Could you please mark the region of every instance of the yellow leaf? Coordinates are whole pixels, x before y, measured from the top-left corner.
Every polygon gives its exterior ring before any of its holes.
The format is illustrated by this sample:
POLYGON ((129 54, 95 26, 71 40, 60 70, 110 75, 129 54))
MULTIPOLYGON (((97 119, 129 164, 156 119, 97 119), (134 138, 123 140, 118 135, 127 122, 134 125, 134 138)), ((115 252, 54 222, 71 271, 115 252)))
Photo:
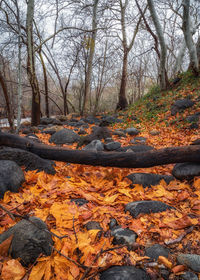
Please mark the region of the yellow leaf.
POLYGON ((167 268, 171 269, 173 266, 173 265, 167 258, 163 256, 159 256, 158 259, 158 263, 164 264, 167 268))
POLYGON ((46 267, 45 263, 46 265, 46 262, 38 262, 36 266, 35 265, 31 271, 29 278, 29 280, 36 280, 34 279, 41 280, 43 278, 45 271, 46 267))
POLYGON ((14 259, 7 261, 3 266, 1 276, 3 280, 21 280, 24 276, 26 272, 26 271, 22 265, 20 264, 18 260, 15 260, 14 259))

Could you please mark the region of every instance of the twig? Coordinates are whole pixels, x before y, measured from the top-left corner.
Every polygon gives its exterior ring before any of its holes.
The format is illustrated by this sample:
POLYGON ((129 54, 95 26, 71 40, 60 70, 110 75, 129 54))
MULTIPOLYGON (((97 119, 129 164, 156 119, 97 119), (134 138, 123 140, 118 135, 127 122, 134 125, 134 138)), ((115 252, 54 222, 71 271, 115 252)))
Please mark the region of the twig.
POLYGON ((75 226, 74 222, 75 220, 73 215, 73 231, 75 236, 76 244, 78 244, 78 240, 77 235, 75 230, 75 226))
POLYGON ((173 240, 166 241, 164 242, 166 245, 170 245, 180 242, 185 236, 193 231, 194 227, 195 226, 192 226, 190 227, 182 234, 177 238, 173 240))
POLYGON ((12 220, 15 220, 15 218, 13 214, 3 206, 0 204, 0 208, 8 214, 12 220))

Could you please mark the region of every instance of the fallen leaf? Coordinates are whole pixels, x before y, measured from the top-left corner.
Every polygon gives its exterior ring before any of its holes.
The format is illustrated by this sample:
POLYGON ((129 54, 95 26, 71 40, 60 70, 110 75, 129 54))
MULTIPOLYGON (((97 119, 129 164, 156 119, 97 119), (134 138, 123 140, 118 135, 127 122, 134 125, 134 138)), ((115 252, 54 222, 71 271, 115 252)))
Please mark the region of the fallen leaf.
MULTIPOLYGON (((11 259, 3 264, 3 266, 1 276, 3 280, 21 280, 24 276, 26 272, 25 268, 21 265, 19 261, 14 259, 11 259)), ((38 280, 40 279, 34 278, 38 280)))

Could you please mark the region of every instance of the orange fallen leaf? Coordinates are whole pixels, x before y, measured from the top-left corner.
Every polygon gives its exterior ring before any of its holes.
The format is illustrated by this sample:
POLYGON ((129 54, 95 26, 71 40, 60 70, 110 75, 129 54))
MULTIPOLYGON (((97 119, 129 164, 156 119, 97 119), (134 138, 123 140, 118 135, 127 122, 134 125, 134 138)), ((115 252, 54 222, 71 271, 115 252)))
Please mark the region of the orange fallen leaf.
POLYGON ((0 244, 0 255, 3 256, 8 256, 8 252, 11 244, 12 238, 13 240, 13 235, 12 235, 0 244))
POLYGON ((159 256, 158 259, 158 263, 164 264, 167 268, 171 269, 173 266, 173 265, 167 258, 163 256, 159 256))
POLYGON ((175 274, 179 273, 185 270, 186 266, 182 265, 178 265, 174 267, 173 266, 172 272, 175 274))
POLYGON ((22 266, 18 260, 13 259, 4 263, 3 266, 1 276, 3 280, 21 280, 24 276, 26 272, 25 268, 22 266))

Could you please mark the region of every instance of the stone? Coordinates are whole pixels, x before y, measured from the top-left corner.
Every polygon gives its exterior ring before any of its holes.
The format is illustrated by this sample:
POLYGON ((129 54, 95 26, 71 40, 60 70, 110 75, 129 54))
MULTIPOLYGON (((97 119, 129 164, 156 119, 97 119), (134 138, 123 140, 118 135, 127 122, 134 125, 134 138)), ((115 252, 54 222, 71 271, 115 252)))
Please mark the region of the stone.
POLYGON ((156 244, 152 246, 145 249, 145 255, 149 257, 150 259, 150 261, 157 261, 159 256, 163 256, 167 258, 168 258, 170 251, 169 249, 159 244, 156 244))
POLYGON ((0 147, 0 160, 9 160, 13 161, 19 165, 20 166, 24 166, 26 167, 25 171, 32 170, 44 171, 49 174, 55 174, 56 172, 53 166, 55 162, 41 158, 35 154, 29 152, 25 150, 15 148, 5 147, 0 147))
POLYGON ((112 134, 115 135, 119 136, 120 137, 126 137, 126 134, 124 130, 119 129, 115 129, 112 134))
POLYGON ((0 198, 3 198, 4 194, 6 191, 17 192, 19 188, 21 185, 25 180, 24 174, 20 167, 13 161, 7 160, 0 160, 0 198))
POLYGON ((179 264, 187 265, 189 268, 196 272, 200 272, 200 255, 194 254, 180 254, 177 256, 177 260, 179 264))
POLYGON ((200 139, 197 139, 193 141, 190 145, 200 145, 200 139))
POLYGON ((139 134, 140 132, 138 129, 134 128, 127 128, 126 131, 126 133, 130 135, 130 136, 134 136, 139 134))
POLYGON ((135 267, 133 266, 113 266, 102 272, 100 276, 100 280, 150 280, 150 278, 147 273, 143 270, 135 267))
POLYGON ((137 234, 133 231, 128 228, 123 228, 119 225, 116 226, 111 229, 111 235, 114 237, 112 242, 114 245, 127 244, 130 249, 135 242, 137 237, 137 234))
POLYGON ((127 176, 132 182, 132 184, 139 184, 144 186, 142 187, 147 187, 154 186, 159 184, 161 180, 164 180, 168 185, 172 180, 176 179, 172 176, 166 175, 161 175, 150 173, 132 173, 127 176))
POLYGON ((99 140, 93 140, 92 142, 85 146, 82 150, 97 151, 102 151, 104 150, 104 146, 102 142, 99 140))
POLYGON ((0 235, 0 244, 12 235, 13 235, 9 252, 14 259, 19 258, 21 263, 26 266, 35 262, 37 258, 41 253, 47 255, 47 256, 51 255, 52 248, 53 242, 50 233, 46 231, 48 230, 46 224, 40 219, 36 217, 30 217, 29 220, 22 219, 15 225, 0 235))
POLYGON ((53 134, 49 140, 50 143, 59 144, 70 144, 76 142, 78 142, 80 140, 80 136, 72 130, 68 129, 63 129, 53 134))
POLYGON ((103 230, 99 222, 94 221, 90 221, 86 223, 85 226, 88 231, 91 230, 101 230, 102 231, 103 230))
POLYGON ((192 163, 188 162, 189 163, 185 162, 187 163, 179 163, 175 165, 172 171, 172 175, 176 178, 180 180, 190 180, 194 178, 196 176, 200 176, 200 164, 196 163, 192 163))
POLYGON ((195 273, 188 271, 186 272, 185 273, 180 275, 181 279, 182 280, 198 280, 199 279, 197 275, 195 273))
POLYGON ((113 123, 120 123, 124 121, 113 116, 104 116, 103 118, 102 116, 102 121, 104 121, 108 123, 108 125, 112 124, 113 123))
POLYGON ((143 137, 136 137, 129 142, 132 144, 145 144, 147 140, 147 138, 143 137))
POLYGON ((149 151, 155 149, 151 146, 145 145, 131 145, 123 147, 122 146, 122 151, 125 152, 129 149, 133 150, 132 151, 137 153, 138 152, 144 152, 149 151))
POLYGON ((118 142, 110 142, 106 144, 104 144, 104 146, 105 150, 110 151, 114 151, 120 148, 121 146, 122 145, 118 142))
POLYGON ((70 200, 72 201, 70 202, 75 202, 75 204, 79 206, 83 206, 83 205, 88 203, 89 201, 85 199, 81 198, 75 198, 70 200))
POLYGON ((160 131, 156 130, 152 130, 149 132, 152 136, 156 136, 160 134, 160 131))
POLYGON ((80 120, 82 120, 87 123, 90 124, 99 124, 100 122, 101 121, 97 118, 93 116, 89 116, 87 117, 80 120))
POLYGON ((195 114, 187 116, 186 119, 189 123, 194 123, 198 122, 200 115, 200 113, 195 113, 195 114))
POLYGON ((147 214, 154 213, 163 212, 169 209, 175 209, 175 208, 164 203, 160 201, 154 201, 150 200, 146 201, 145 200, 143 201, 136 201, 128 203, 125 207, 125 212, 129 211, 133 218, 135 218, 140 214, 147 214))
POLYGON ((173 116, 177 114, 177 113, 182 111, 193 106, 194 106, 195 102, 189 99, 190 98, 186 98, 184 99, 180 99, 176 100, 174 104, 172 105, 171 110, 171 115, 173 116))
POLYGON ((81 127, 78 132, 79 135, 84 135, 88 133, 83 129, 85 128, 81 127))
POLYGON ((36 143, 41 143, 41 142, 37 136, 35 134, 29 133, 29 134, 25 136, 27 138, 36 143))
POLYGON ((62 125, 62 122, 60 120, 53 118, 49 118, 43 117, 45 118, 41 118, 40 123, 40 124, 45 125, 53 124, 54 125, 62 125))

